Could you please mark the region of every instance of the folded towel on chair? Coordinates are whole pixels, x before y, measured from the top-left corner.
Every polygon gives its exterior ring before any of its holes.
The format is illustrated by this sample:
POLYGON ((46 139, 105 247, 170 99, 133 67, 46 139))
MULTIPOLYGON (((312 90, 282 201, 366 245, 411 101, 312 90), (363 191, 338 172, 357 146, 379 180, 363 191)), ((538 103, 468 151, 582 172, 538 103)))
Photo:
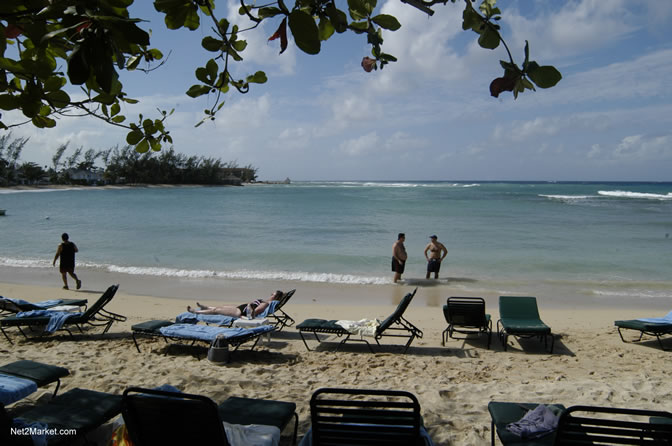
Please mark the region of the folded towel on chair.
POLYGON ((44 331, 48 333, 52 333, 61 328, 68 319, 75 316, 79 316, 83 313, 77 312, 42 310, 30 310, 32 311, 21 312, 16 314, 16 317, 24 318, 37 317, 50 317, 49 321, 44 331))
POLYGON ((652 323, 671 324, 672 324, 672 312, 671 310, 668 314, 661 318, 643 318, 637 320, 639 321, 652 323))
POLYGON ((506 426, 507 430, 519 436, 523 439, 530 439, 540 437, 549 433, 557 429, 559 418, 559 413, 557 413, 548 406, 541 404, 534 409, 529 411, 517 422, 511 423, 506 426))
POLYGON ((376 319, 362 319, 358 321, 342 320, 336 321, 336 324, 340 326, 350 333, 362 336, 367 336, 374 337, 377 329, 380 324, 380 321, 376 319))
POLYGON ((211 342, 219 335, 229 338, 267 332, 274 330, 275 326, 267 325, 251 328, 228 328, 211 326, 194 324, 173 324, 158 329, 164 336, 171 337, 195 339, 211 342))
POLYGON ((236 446, 278 446, 280 440, 281 432, 279 428, 275 426, 259 425, 255 424, 249 425, 230 424, 226 422, 222 422, 224 427, 229 444, 236 446))
POLYGON ((195 324, 199 322, 203 322, 207 324, 212 324, 220 326, 230 326, 236 318, 229 316, 213 314, 198 314, 190 312, 186 312, 179 314, 176 318, 176 323, 186 323, 195 324))

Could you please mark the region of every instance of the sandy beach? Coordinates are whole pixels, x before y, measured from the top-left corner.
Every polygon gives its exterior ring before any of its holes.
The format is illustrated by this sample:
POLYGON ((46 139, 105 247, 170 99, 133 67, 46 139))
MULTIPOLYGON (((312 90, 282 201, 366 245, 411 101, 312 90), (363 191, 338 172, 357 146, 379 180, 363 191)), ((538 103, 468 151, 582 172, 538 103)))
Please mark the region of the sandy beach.
MULTIPOLYGON (((76 386, 119 394, 130 385, 151 387, 169 383, 186 392, 207 395, 219 403, 231 395, 296 402, 299 418, 299 439, 310 427, 309 397, 320 387, 347 387, 409 390, 419 398, 425 424, 436 445, 450 446, 484 445, 490 442, 489 401, 518 401, 627 407, 672 411, 672 388, 667 371, 670 353, 662 351, 654 340, 632 344, 621 343, 613 320, 663 316, 670 309, 640 305, 599 308, 574 301, 552 304, 538 295, 541 317, 551 327, 556 337, 554 354, 548 354, 540 342, 510 340, 506 353, 495 335, 488 350, 484 339, 451 340, 442 347, 441 335, 446 326, 441 307, 448 296, 456 294, 448 281, 436 286, 421 281, 399 285, 342 285, 293 282, 249 281, 229 281, 224 291, 205 280, 189 280, 120 276, 109 273, 83 273, 84 285, 80 291, 62 291, 56 271, 4 269, 0 295, 34 301, 56 298, 87 298, 92 304, 110 284, 119 283, 121 288, 107 309, 128 317, 127 322, 115 324, 107 335, 101 337, 95 329, 83 336, 54 336, 36 341, 25 341, 16 330, 9 330, 15 343, 0 341, 3 363, 26 358, 69 368, 71 375, 63 380, 61 393, 76 386), (402 354, 400 343, 390 339, 373 354, 361 343, 353 343, 336 352, 334 342, 324 342, 313 351, 307 351, 294 327, 286 328, 251 350, 244 344, 227 365, 216 365, 186 349, 167 349, 161 339, 141 339, 141 353, 136 352, 130 332, 131 325, 151 319, 172 319, 196 300, 207 304, 238 303, 268 295, 275 289, 298 289, 285 309, 298 323, 307 318, 345 319, 384 318, 392 312, 400 298, 419 284, 417 295, 405 317, 424 332, 423 338, 415 341, 407 354, 402 354)), ((16 408, 46 401, 52 389, 44 388, 18 403, 16 408)), ((485 296, 488 312, 497 320, 497 296, 485 296)), ((288 428, 281 444, 290 444, 288 428)))

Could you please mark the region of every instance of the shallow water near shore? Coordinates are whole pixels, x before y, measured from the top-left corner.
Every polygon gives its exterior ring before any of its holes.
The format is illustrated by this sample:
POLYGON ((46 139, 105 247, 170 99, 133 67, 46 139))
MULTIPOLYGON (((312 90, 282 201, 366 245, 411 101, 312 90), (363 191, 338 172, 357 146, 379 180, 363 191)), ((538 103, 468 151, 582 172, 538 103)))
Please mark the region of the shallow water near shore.
MULTIPOLYGON (((54 276, 51 261, 63 231, 79 246, 78 269, 108 277, 115 282, 129 282, 128 278, 163 278, 186 287, 190 285, 215 292, 251 280, 271 286, 277 282, 350 285, 393 288, 390 269, 391 246, 399 232, 406 232, 409 257, 402 287, 422 286, 428 295, 484 295, 523 294, 540 296, 553 303, 669 305, 672 301, 672 255, 672 183, 356 182, 306 182, 287 185, 253 185, 240 188, 198 187, 73 189, 27 191, 3 190, 0 194, 0 208, 7 209, 7 216, 0 218, 0 266, 5 280, 39 271, 54 276), (425 280, 423 249, 433 233, 450 249, 438 282, 425 280)), ((172 298, 170 285, 164 294, 172 298)))

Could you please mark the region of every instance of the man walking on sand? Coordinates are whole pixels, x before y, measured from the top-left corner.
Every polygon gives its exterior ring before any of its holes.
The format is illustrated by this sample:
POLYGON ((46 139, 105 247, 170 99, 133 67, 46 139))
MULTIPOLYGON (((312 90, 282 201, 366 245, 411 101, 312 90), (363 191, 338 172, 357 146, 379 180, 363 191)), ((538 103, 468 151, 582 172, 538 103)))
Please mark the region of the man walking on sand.
POLYGON ((427 268, 426 279, 429 279, 432 272, 434 273, 436 279, 438 279, 442 260, 444 259, 448 252, 446 247, 442 243, 438 242, 438 238, 435 234, 430 237, 430 243, 425 247, 424 254, 428 262, 427 268))
POLYGON ((392 267, 392 271, 395 273, 393 282, 396 283, 400 280, 405 268, 405 263, 407 259, 407 255, 404 244, 405 238, 405 233, 398 233, 398 239, 393 245, 392 267))
POLYGON ((76 289, 80 290, 82 282, 78 278, 74 271, 75 267, 75 254, 78 250, 77 246, 72 242, 69 241, 69 237, 67 233, 62 233, 62 242, 58 247, 52 265, 55 266, 56 260, 60 258, 60 270, 64 284, 63 289, 68 289, 67 273, 76 281, 76 289))

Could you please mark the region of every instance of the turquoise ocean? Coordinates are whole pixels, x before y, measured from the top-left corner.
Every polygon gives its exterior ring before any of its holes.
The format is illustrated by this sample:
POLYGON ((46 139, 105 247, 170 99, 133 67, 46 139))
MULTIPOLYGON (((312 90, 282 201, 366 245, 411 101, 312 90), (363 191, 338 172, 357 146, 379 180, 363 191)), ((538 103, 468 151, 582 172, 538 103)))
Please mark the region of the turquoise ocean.
POLYGON ((78 267, 124 274, 204 280, 279 280, 374 285, 391 283, 390 259, 392 246, 399 232, 406 232, 409 258, 404 276, 407 284, 431 285, 426 281, 423 251, 433 233, 450 250, 441 270, 441 282, 463 295, 522 293, 549 293, 553 299, 578 299, 600 303, 614 301, 672 303, 672 183, 512 182, 298 182, 291 184, 262 184, 239 187, 160 187, 0 190, 0 208, 8 211, 0 220, 0 266, 4 272, 17 268, 49 268, 62 232, 68 232, 79 248, 78 267))

